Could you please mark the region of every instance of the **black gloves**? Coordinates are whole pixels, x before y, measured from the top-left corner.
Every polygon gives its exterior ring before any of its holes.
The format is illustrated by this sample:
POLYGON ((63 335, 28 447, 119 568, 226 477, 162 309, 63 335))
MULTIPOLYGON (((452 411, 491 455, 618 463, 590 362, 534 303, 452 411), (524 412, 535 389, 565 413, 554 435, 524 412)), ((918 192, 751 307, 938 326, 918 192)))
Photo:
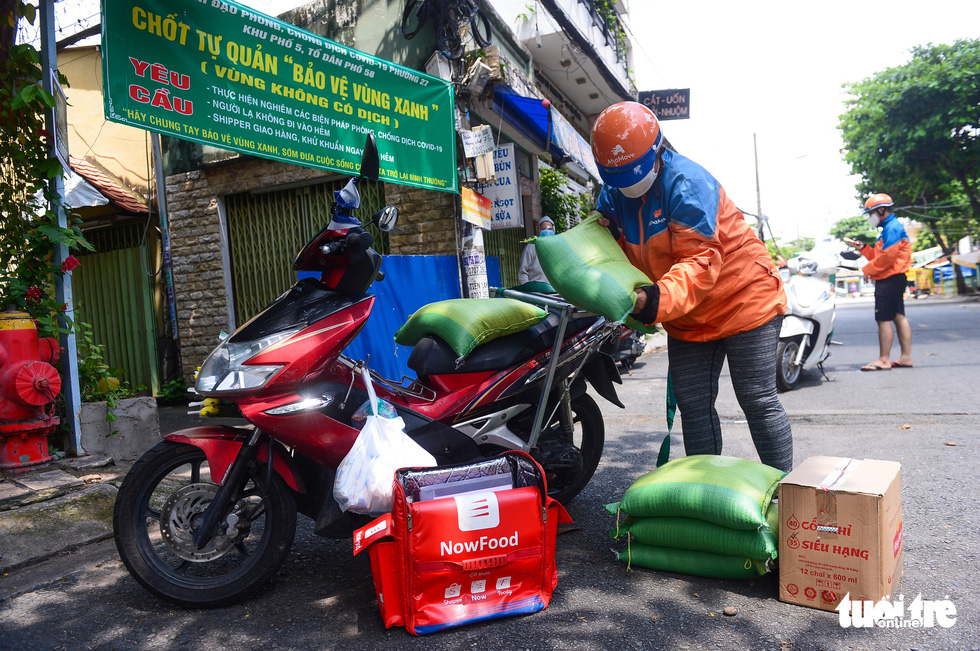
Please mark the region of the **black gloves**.
POLYGON ((634 312, 631 316, 645 325, 651 325, 656 322, 659 305, 660 290, 658 285, 653 285, 637 288, 637 292, 643 291, 646 295, 647 299, 643 309, 639 312, 634 312))
POLYGON ((610 216, 600 211, 601 216, 609 222, 607 227, 614 239, 614 240, 618 241, 621 235, 621 232, 618 227, 614 219, 610 216))

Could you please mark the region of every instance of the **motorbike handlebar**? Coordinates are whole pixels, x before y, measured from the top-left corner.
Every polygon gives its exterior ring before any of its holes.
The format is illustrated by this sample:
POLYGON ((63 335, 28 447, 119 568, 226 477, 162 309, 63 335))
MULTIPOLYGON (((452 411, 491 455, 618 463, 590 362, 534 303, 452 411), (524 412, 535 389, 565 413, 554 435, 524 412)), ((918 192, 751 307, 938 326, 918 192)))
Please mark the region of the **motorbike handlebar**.
POLYGON ((374 239, 372 235, 365 231, 359 229, 350 233, 346 236, 345 243, 351 260, 355 260, 363 257, 368 249, 372 246, 374 239))

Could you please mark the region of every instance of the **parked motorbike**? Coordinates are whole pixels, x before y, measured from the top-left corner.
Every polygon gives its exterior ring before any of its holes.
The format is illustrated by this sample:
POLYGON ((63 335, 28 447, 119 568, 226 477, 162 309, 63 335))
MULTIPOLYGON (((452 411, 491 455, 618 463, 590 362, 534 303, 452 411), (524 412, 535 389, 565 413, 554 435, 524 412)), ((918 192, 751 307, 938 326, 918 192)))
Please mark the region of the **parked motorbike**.
POLYGON ((613 358, 622 365, 623 369, 629 371, 634 365, 639 356, 645 351, 645 338, 643 333, 626 327, 619 341, 618 346, 613 358))
MULTIPOLYGON (((319 278, 304 278, 219 345, 200 368, 195 389, 203 396, 234 401, 249 427, 203 426, 172 432, 134 464, 119 490, 114 510, 115 544, 129 572, 150 592, 185 607, 217 607, 234 603, 254 593, 276 573, 289 554, 299 513, 312 518, 317 535, 343 539, 370 518, 342 511, 333 496, 334 473, 359 434, 351 419, 368 396, 362 375, 365 364, 347 357, 342 352, 363 328, 376 298, 366 292, 374 281, 383 279, 382 258, 372 247, 373 237, 360 226, 352 212, 359 206, 358 180, 378 177, 377 151, 370 136, 359 175, 336 194, 331 223, 308 243, 294 261, 295 270, 320 272, 319 278)), ((597 316, 576 313, 571 305, 547 296, 500 290, 501 294, 547 307, 550 315, 535 327, 479 345, 460 365, 448 344, 434 336, 423 338, 407 361, 418 377, 395 382, 370 372, 378 397, 390 403, 405 423, 405 432, 432 454, 440 465, 471 461, 509 450, 527 451, 544 467, 551 495, 567 503, 585 487, 595 471, 604 445, 604 424, 598 405, 587 392, 587 381, 599 395, 621 407, 613 383, 621 381, 613 357, 622 327, 597 316)), ((397 209, 389 206, 371 218, 380 230, 391 230, 397 222, 397 209)))
POLYGON ((787 299, 787 311, 782 323, 777 350, 777 390, 790 391, 796 386, 803 371, 817 367, 827 380, 822 364, 830 355, 830 346, 841 344, 832 340, 836 308, 836 292, 833 284, 820 277, 836 273, 838 266, 837 257, 828 255, 817 258, 802 256, 788 260, 787 265, 792 275, 785 288, 787 299))

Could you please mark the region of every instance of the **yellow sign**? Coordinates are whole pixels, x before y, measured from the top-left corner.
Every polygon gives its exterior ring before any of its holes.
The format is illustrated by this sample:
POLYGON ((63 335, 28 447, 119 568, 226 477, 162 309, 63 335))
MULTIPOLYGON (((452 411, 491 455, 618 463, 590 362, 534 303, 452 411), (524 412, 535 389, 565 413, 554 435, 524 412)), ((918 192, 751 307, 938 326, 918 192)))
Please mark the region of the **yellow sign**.
POLYGON ((491 219, 491 200, 467 188, 462 188, 462 216, 464 220, 477 226, 483 229, 490 229, 491 219))

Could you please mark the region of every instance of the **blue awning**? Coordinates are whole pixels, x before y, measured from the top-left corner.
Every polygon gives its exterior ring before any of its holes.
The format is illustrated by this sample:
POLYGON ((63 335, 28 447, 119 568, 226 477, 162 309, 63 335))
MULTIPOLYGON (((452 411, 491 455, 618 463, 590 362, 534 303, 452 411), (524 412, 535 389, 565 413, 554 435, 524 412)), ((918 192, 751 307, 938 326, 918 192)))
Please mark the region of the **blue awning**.
POLYGON ((566 155, 551 138, 550 117, 550 108, 546 107, 541 99, 525 97, 519 95, 497 91, 494 95, 493 108, 506 120, 541 149, 557 157, 563 157, 566 155))
POLYGON ((557 160, 564 159, 574 161, 595 179, 600 179, 589 144, 554 107, 542 99, 526 97, 497 90, 494 95, 493 109, 540 149, 550 154, 557 160))

